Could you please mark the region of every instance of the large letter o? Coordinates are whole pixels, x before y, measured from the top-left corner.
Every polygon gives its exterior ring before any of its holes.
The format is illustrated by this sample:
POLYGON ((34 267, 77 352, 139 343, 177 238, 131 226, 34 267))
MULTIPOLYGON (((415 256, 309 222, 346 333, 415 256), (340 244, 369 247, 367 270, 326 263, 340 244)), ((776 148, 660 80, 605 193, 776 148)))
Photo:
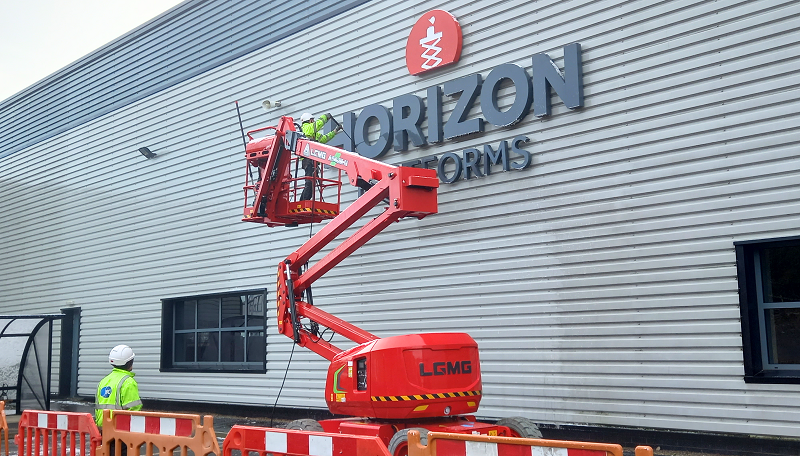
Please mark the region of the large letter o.
POLYGON ((391 114, 387 108, 376 104, 368 106, 362 110, 357 119, 355 125, 355 147, 357 152, 362 156, 374 159, 379 157, 385 153, 390 147, 392 143, 392 137, 393 131, 391 114), (369 144, 368 139, 369 120, 373 117, 377 119, 380 129, 380 134, 378 140, 373 144, 369 144))
POLYGON ((532 101, 532 88, 530 79, 524 69, 516 65, 507 63, 495 67, 484 80, 480 98, 481 110, 486 120, 492 124, 499 127, 512 125, 518 123, 528 114, 532 101), (503 79, 511 80, 516 89, 515 99, 513 104, 507 111, 503 112, 498 108, 498 91, 503 79))

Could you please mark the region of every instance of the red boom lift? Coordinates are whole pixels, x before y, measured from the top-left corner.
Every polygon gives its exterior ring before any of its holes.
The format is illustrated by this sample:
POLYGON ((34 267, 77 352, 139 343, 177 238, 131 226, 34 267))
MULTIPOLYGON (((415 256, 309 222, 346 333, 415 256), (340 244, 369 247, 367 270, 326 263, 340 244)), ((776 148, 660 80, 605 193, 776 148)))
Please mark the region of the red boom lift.
POLYGON ((307 139, 298 131, 291 117, 282 117, 277 127, 268 127, 248 132, 244 221, 262 223, 272 226, 293 226, 330 220, 316 234, 278 265, 277 314, 279 332, 330 361, 324 397, 332 414, 360 417, 317 421, 299 420, 289 424, 290 428, 362 435, 376 435, 385 442, 394 456, 407 455, 407 431, 413 427, 424 435, 430 430, 449 432, 522 437, 541 437, 534 423, 524 418, 507 418, 495 424, 477 422, 471 414, 478 410, 482 388, 477 344, 467 333, 427 333, 380 338, 313 306, 311 284, 393 222, 405 217, 421 218, 437 212, 438 179, 434 170, 394 166, 307 139), (372 219, 313 265, 305 269, 312 257, 371 209, 388 201, 383 213, 372 219), (343 171, 351 184, 360 187, 365 192, 344 210, 340 210, 343 171), (324 340, 319 331, 320 325, 358 344, 351 349, 343 350, 324 340), (313 197, 305 200, 298 199, 307 185, 313 187, 313 197), (274 129, 273 135, 254 139, 252 133, 274 129), (302 164, 313 165, 313 173, 305 177, 302 164))

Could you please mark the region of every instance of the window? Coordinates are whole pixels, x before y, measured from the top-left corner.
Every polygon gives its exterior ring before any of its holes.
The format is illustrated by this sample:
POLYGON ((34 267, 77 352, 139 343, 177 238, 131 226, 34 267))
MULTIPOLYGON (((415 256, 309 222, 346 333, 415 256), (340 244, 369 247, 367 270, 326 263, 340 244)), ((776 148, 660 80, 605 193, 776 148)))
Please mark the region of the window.
POLYGON ((800 383, 800 238, 783 238, 761 241, 736 242, 736 247, 745 371, 745 382, 800 383))
POLYGON ((161 371, 221 371, 236 372, 247 371, 265 373, 266 334, 265 317, 266 290, 230 293, 166 299, 162 299, 162 338, 161 371))

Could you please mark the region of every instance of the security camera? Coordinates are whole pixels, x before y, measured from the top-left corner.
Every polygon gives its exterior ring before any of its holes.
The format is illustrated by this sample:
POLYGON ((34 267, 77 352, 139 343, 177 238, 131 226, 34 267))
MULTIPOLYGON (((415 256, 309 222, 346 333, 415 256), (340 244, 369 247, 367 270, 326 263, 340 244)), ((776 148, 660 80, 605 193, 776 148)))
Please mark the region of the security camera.
POLYGON ((262 103, 262 108, 265 110, 269 110, 274 107, 276 108, 281 106, 281 102, 279 101, 274 102, 274 104, 269 100, 264 100, 262 103))

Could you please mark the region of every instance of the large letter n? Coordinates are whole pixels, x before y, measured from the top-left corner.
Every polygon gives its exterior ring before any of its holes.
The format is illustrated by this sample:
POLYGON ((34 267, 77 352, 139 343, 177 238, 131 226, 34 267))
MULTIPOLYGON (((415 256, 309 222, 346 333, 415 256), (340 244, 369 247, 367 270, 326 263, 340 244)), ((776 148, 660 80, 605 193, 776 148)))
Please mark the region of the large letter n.
POLYGON ((549 115, 551 111, 550 100, 550 87, 552 87, 568 108, 573 109, 583 106, 582 73, 581 48, 579 43, 573 43, 564 47, 564 76, 547 54, 537 54, 532 57, 533 75, 534 109, 534 114, 539 117, 549 115))

